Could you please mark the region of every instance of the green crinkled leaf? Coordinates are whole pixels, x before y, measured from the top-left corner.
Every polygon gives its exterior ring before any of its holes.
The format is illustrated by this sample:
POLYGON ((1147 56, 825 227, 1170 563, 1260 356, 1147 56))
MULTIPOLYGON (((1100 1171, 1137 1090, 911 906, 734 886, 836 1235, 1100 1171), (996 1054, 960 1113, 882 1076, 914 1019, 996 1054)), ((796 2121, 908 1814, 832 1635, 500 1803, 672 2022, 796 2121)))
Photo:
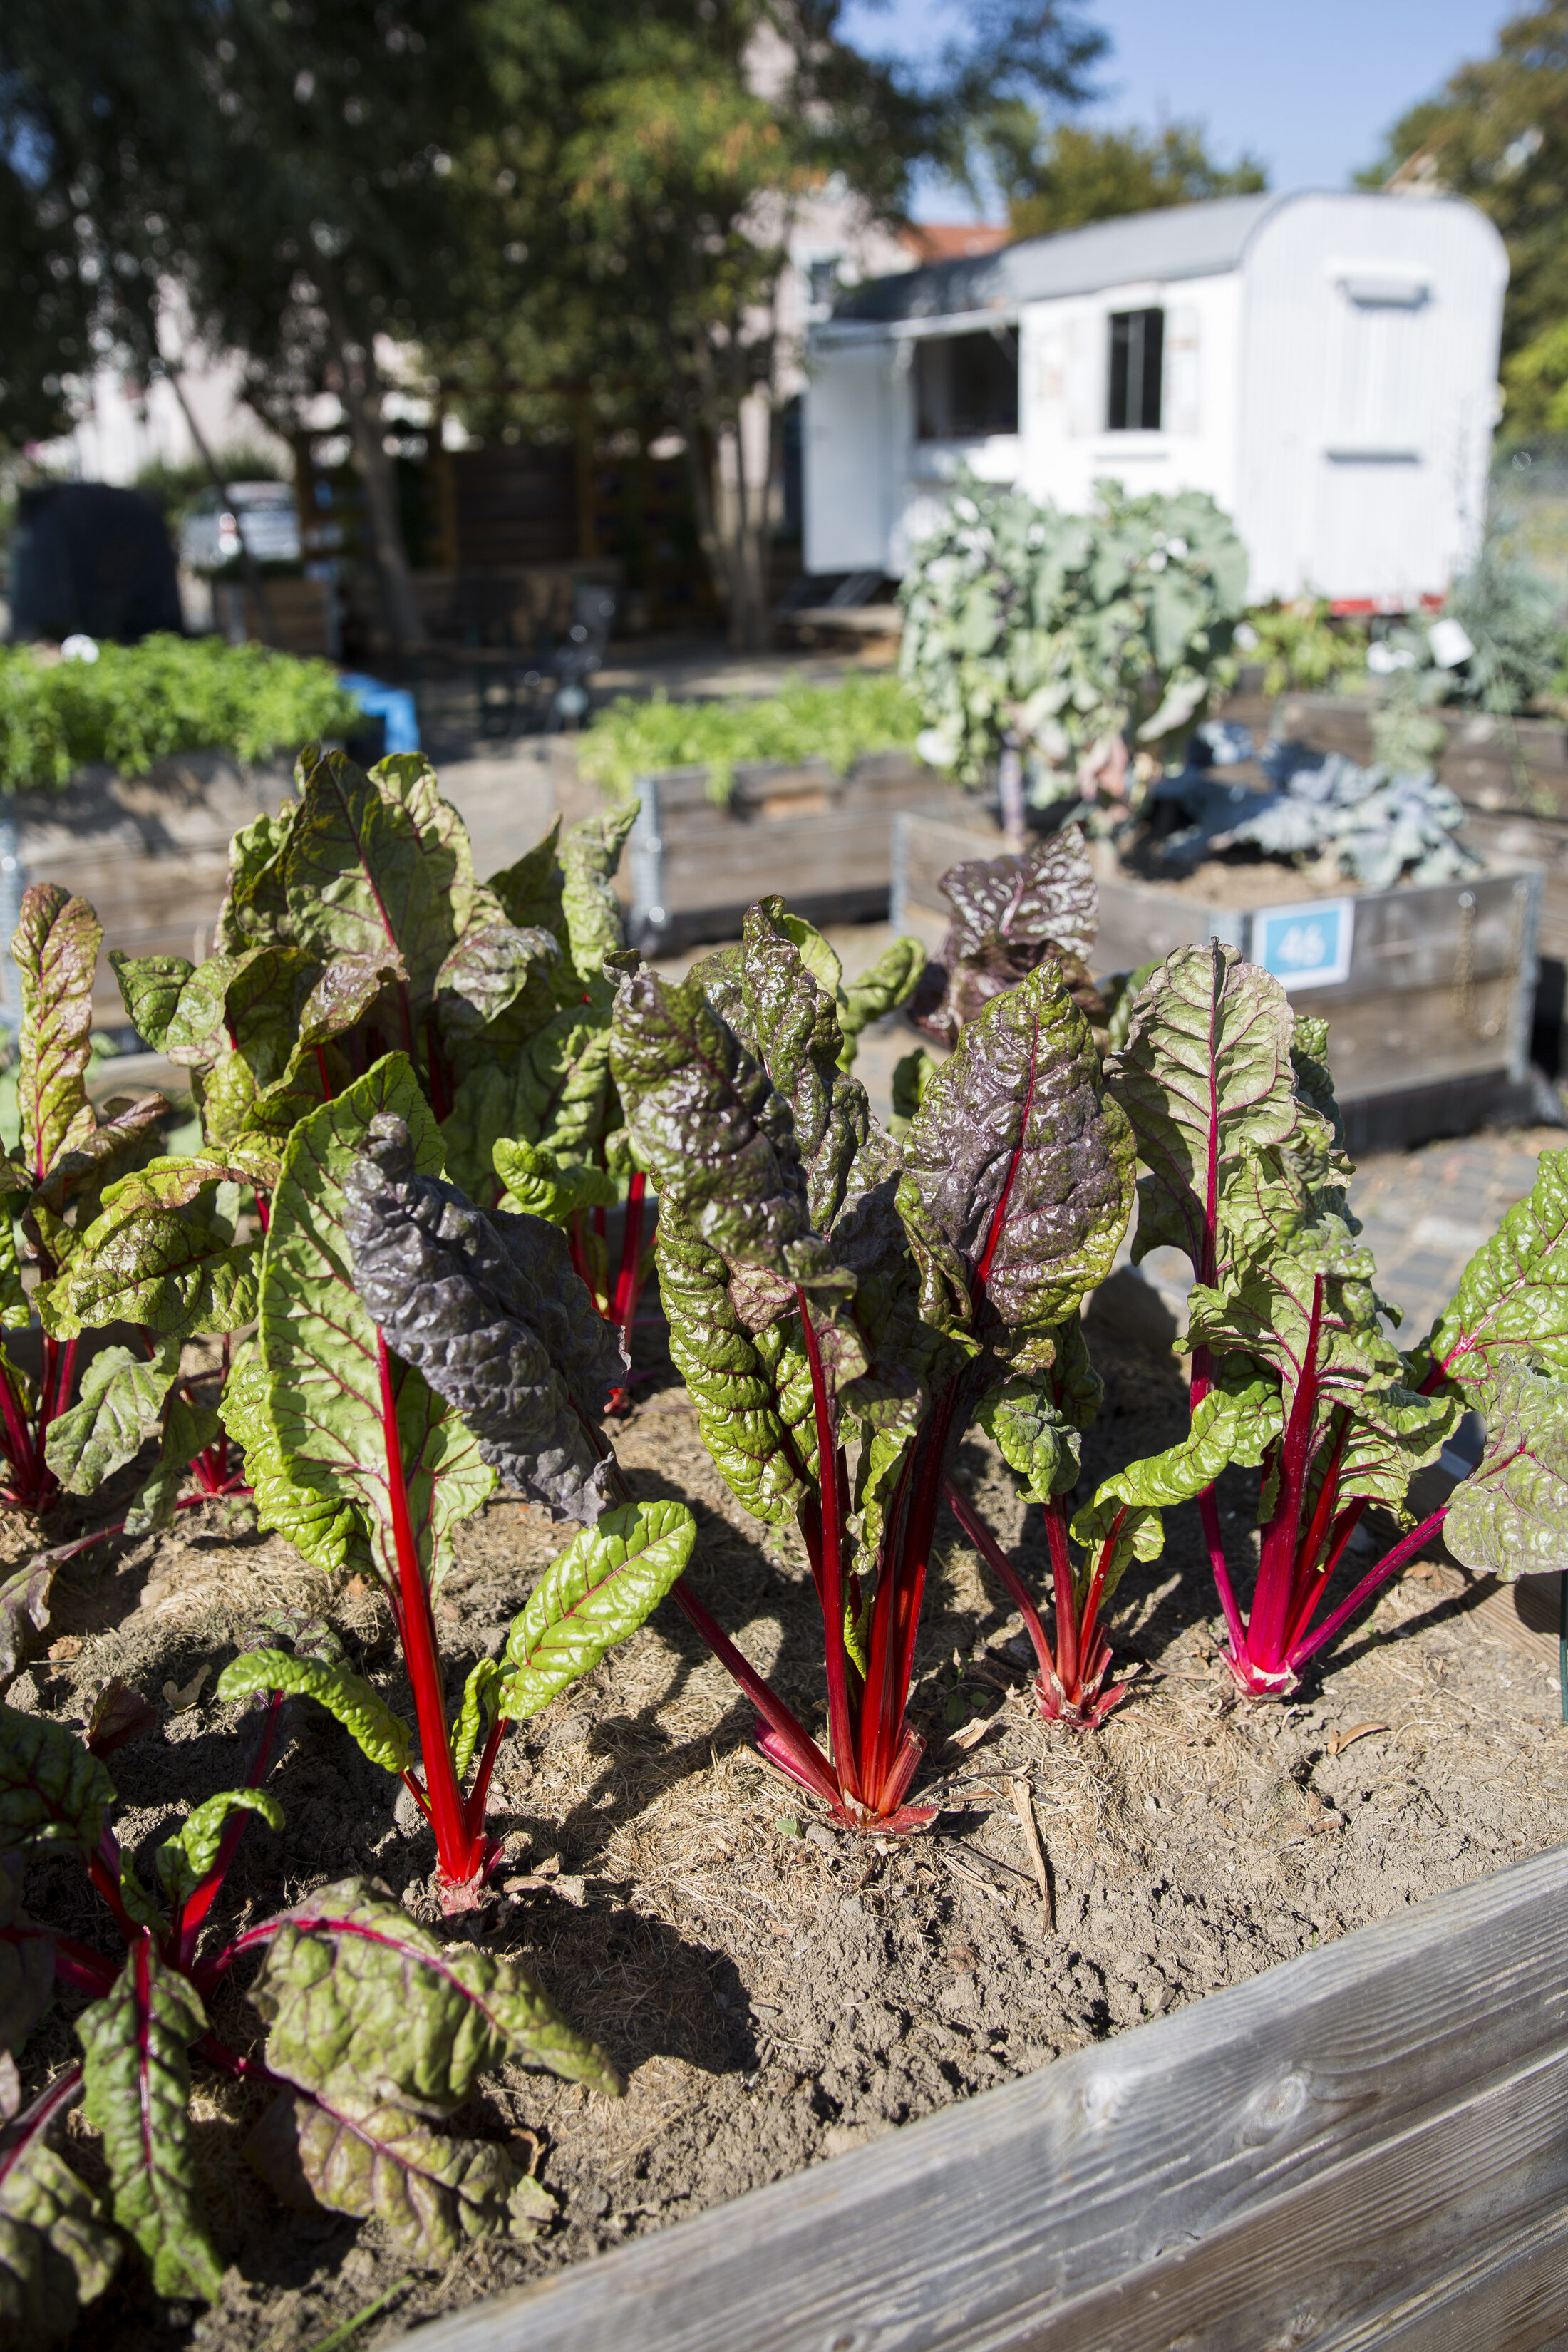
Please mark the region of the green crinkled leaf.
POLYGON ((562 820, 557 814, 542 839, 513 865, 489 877, 485 886, 500 903, 509 922, 521 929, 541 927, 552 931, 559 941, 566 937, 563 906, 564 877, 557 856, 562 820))
POLYGON ((1489 1408, 1486 1448, 1477 1469, 1454 1491, 1443 1526, 1444 1541, 1466 1567, 1511 1580, 1521 1575, 1568 1570, 1568 1384, 1515 1359, 1493 1358, 1493 1395, 1489 1408))
POLYGON ((50 1328, 61 1335, 121 1319, 180 1336, 230 1331, 255 1317, 258 1252, 253 1242, 236 1242, 232 1225, 217 1206, 223 1188, 238 1185, 270 1191, 279 1180, 276 1155, 247 1140, 229 1152, 158 1159, 106 1188, 100 1213, 82 1233, 65 1276, 52 1287, 47 1306, 50 1328))
POLYGON ((275 1832, 284 1826, 284 1811, 277 1798, 260 1788, 248 1787, 217 1793, 193 1809, 174 1839, 163 1842, 155 1852, 154 1864, 160 1884, 174 1905, 183 1904, 216 1864, 227 1821, 237 1811, 258 1814, 275 1832))
POLYGON ((283 1916, 250 1997, 268 2024, 266 2063, 297 2086, 336 2104, 397 2103, 437 2120, 461 2105, 483 2074, 509 2056, 613 2094, 620 2087, 607 2060, 564 2021, 516 1962, 468 1946, 449 1953, 396 1904, 356 1878, 315 1892, 283 1916))
POLYGON ((163 2296, 191 2294, 215 2303, 220 2292, 222 2267, 204 2225, 195 2179, 188 2103, 190 2083, 188 2043, 207 2030, 203 2002, 188 1979, 164 1965, 150 1937, 144 1936, 130 1948, 124 1969, 109 1993, 89 2005, 76 2021, 83 2054, 84 2113, 100 2135, 112 2184, 114 2219, 137 2244, 149 2263, 155 2290, 163 2296))
POLYGON ((220 1398, 220 1416, 230 1438, 243 1449, 247 1479, 252 1489, 251 1501, 261 1528, 277 1532, 324 1575, 332 1576, 346 1569, 367 1575, 375 1573, 364 1517, 349 1498, 299 1483, 285 1468, 266 1410, 267 1378, 256 1340, 248 1340, 237 1350, 220 1398))
POLYGON ((80 1377, 79 1402, 51 1423, 45 1444, 49 1468, 68 1492, 88 1495, 139 1452, 145 1442, 160 1431, 164 1398, 180 1370, 181 1344, 177 1337, 162 1339, 153 1359, 122 1347, 107 1348, 93 1359, 80 1377))
POLYGON ((1070 1492, 1079 1480, 1082 1433, 1069 1423, 1050 1395, 1048 1372, 1040 1384, 1019 1380, 1005 1382, 989 1391, 977 1409, 976 1419, 998 1447, 1008 1465, 1025 1481, 1035 1498, 1044 1503, 1055 1495, 1070 1492))
POLYGON ((1126 1116, 1101 1087, 1099 1057, 1088 1027, 1054 963, 1038 967, 1016 989, 994 998, 964 1030, 955 1053, 931 1077, 904 1140, 905 1174, 897 1199, 921 1274, 921 1312, 937 1328, 971 1333, 1023 1372, 1051 1358, 1050 1328, 1075 1310, 1111 1268, 1131 1207, 1134 1146, 1126 1116))
POLYGON ((585 1157, 603 1130, 609 1099, 610 1035, 605 1021, 579 1005, 560 1011, 523 1045, 510 1063, 482 1062, 461 1079, 442 1134, 452 1179, 481 1204, 493 1191, 492 1154, 502 1139, 528 1141, 563 1160, 585 1157))
MULTIPOLYGON (((366 1146, 373 1119, 384 1113, 402 1118, 409 1130, 420 1172, 441 1173, 439 1138, 407 1059, 388 1055, 347 1091, 301 1121, 289 1139, 263 1257, 259 1300, 261 1360, 267 1375, 266 1411, 289 1481, 354 1505, 369 1528, 382 1580, 395 1591, 398 1581, 381 1401, 381 1334, 353 1287, 352 1254, 344 1231, 344 1177, 366 1146)), ((480 1506, 496 1483, 464 1423, 410 1366, 388 1358, 411 1519, 426 1575, 434 1580, 444 1571, 454 1527, 480 1506)))
POLYGON ((244 1652, 225 1668, 214 1695, 223 1703, 233 1703, 257 1693, 282 1692, 315 1699, 346 1728, 369 1760, 391 1773, 401 1773, 414 1759, 414 1735, 409 1726, 389 1707, 368 1682, 347 1668, 313 1657, 273 1649, 244 1652))
POLYGON ((1363 1388, 1356 1398, 1341 1462, 1339 1493, 1342 1502, 1360 1497, 1381 1502, 1402 1516, 1409 1484, 1417 1472, 1434 1463, 1458 1426, 1462 1412, 1461 1401, 1452 1393, 1424 1397, 1402 1381, 1380 1381, 1363 1388))
POLYGON ((158 1458, 125 1514, 126 1534, 137 1536, 174 1525, 178 1502, 198 1455, 220 1441, 224 1428, 217 1412, 174 1393, 165 1402, 158 1458))
POLYGON ((0 2323, 16 2331, 12 2340, 18 2346, 53 2343, 73 2331, 82 2308, 103 2292, 118 2265, 121 2248, 103 2214, 100 2200, 47 2143, 43 2130, 20 2125, 16 2137, 0 2152, 0 2323))
POLYGON ((107 960, 114 972, 129 1021, 152 1051, 163 1052, 165 1034, 177 1008, 182 992, 196 968, 188 959, 176 956, 131 957, 117 950, 110 950, 107 960))
POLYGON ((1453 1301, 1436 1327, 1430 1345, 1433 1357, 1479 1403, 1487 1404, 1506 1358, 1531 1355, 1559 1375, 1568 1371, 1568 1150, 1542 1154, 1535 1183, 1529 1196, 1510 1209, 1494 1235, 1475 1254, 1462 1276, 1453 1301))
POLYGON ((54 1993, 54 1937, 48 1929, 29 1918, 21 1904, 23 1864, 20 1854, 0 1856, 0 2050, 19 2053, 38 2021, 51 2006, 54 1993))
POLYGON ((560 944, 550 930, 537 927, 525 930, 500 920, 488 924, 475 923, 457 940, 434 982, 437 1010, 444 1036, 479 1041, 492 1034, 491 1027, 527 996, 540 1022, 549 1018, 554 1005, 551 977, 561 959, 560 944))
POLYGON ((115 1790, 104 1766, 68 1731, 45 1716, 26 1714, 0 1703, 0 1852, 65 1846, 87 1854, 96 1850, 107 1811, 115 1801, 115 1790))
POLYGON ((550 1152, 526 1141, 502 1139, 493 1148, 493 1167, 504 1190, 500 1204, 564 1226, 573 1215, 594 1206, 613 1206, 620 1197, 620 1184, 605 1170, 590 1165, 560 1161, 550 1152))
POLYGON ((53 883, 31 886, 24 894, 20 922, 10 946, 21 977, 22 1014, 18 1042, 18 1097, 21 1162, 35 1182, 43 1182, 68 1151, 83 1147, 98 1124, 83 1084, 89 1061, 92 986, 103 929, 89 903, 53 883))
POLYGON ((450 1738, 455 1774, 459 1783, 465 1779, 482 1735, 486 1736, 496 1718, 498 1691, 503 1671, 497 1659, 480 1658, 467 1676, 459 1715, 450 1738))
POLYGON ((443 2137, 399 2105, 316 2102, 282 2096, 275 2102, 247 2146, 249 2161, 284 2205, 320 2205, 381 2223, 402 2258, 435 2270, 456 2261, 473 2240, 501 2236, 526 2241, 554 2210, 554 2200, 496 2144, 443 2137))
POLYGON ((1075 1514, 1070 1531, 1079 1543, 1089 1545, 1102 1540, 1120 1509, 1157 1512, 1203 1494, 1229 1465, 1257 1466, 1284 1428, 1279 1395, 1269 1382, 1256 1381, 1238 1392, 1212 1389, 1194 1409, 1188 1434, 1172 1447, 1131 1464, 1103 1482, 1090 1502, 1075 1514))
POLYGON ((571 827, 562 838, 558 853, 563 877, 563 908, 570 961, 580 981, 592 991, 604 991, 604 959, 623 946, 624 929, 619 903, 610 885, 640 806, 635 799, 571 827))
POLYGON ((661 1201, 656 1249, 662 1302, 669 1328, 671 1354, 698 1411, 700 1433, 717 1467, 742 1505, 758 1517, 773 1524, 791 1524, 816 1470, 816 1452, 810 1371, 798 1329, 778 1322, 753 1335, 741 1321, 730 1295, 724 1261, 692 1232, 671 1202, 661 1201))
POLYGON ((924 1047, 916 1047, 895 1065, 891 1078, 891 1111, 889 1132, 896 1140, 901 1140, 919 1109, 931 1079, 940 1065, 924 1047))
POLYGON ((530 1717, 644 1622, 684 1570, 695 1540, 695 1522, 683 1505, 662 1501, 621 1507, 603 1513, 593 1528, 585 1528, 545 1570, 526 1607, 511 1626, 505 1653, 509 1666, 498 1704, 513 1721, 530 1717))
POLYGON ((1214 1279, 1213 1220, 1241 1156, 1283 1141, 1299 1125, 1291 1056, 1295 1018, 1281 983, 1223 942, 1213 940, 1173 951, 1136 999, 1127 1045, 1108 1065, 1107 1084, 1131 1120, 1145 1176, 1140 1179, 1135 1261, 1161 1244, 1184 1250, 1200 1282, 1214 1279))
MULTIPOLYGON (((287 940, 289 926, 288 908, 282 880, 282 863, 300 803, 290 800, 275 814, 264 814, 235 834, 231 842, 227 883, 214 937, 215 953, 235 955, 248 945, 287 940)), ((296 768, 296 782, 302 781, 303 756, 296 768)))
POLYGON ((927 954, 922 941, 911 937, 901 937, 892 941, 871 964, 843 986, 838 1010, 839 1024, 845 1039, 845 1056, 852 1060, 855 1042, 868 1024, 900 1008, 910 998, 923 972, 927 954))

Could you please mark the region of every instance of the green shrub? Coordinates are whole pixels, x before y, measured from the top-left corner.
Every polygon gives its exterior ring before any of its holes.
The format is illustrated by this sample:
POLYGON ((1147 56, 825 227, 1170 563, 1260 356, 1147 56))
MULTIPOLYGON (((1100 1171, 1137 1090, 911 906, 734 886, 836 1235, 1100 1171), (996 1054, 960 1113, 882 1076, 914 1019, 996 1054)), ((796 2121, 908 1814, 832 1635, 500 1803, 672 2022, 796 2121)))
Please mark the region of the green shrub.
POLYGON ((851 677, 833 688, 813 686, 798 677, 789 678, 775 697, 702 702, 670 702, 661 693, 645 701, 624 697, 598 714, 582 741, 578 767, 616 798, 631 794, 637 774, 687 765, 708 766, 710 797, 727 803, 737 762, 822 757, 841 775, 866 751, 912 746, 922 723, 916 700, 891 674, 851 677))
POLYGON ((1240 649, 1264 665, 1263 693, 1271 696, 1292 691, 1336 690, 1342 679, 1365 679, 1368 629, 1356 621, 1333 622, 1328 600, 1303 597, 1283 604, 1277 602, 1250 608, 1235 641, 1240 649))
POLYGON ((125 773, 141 773, 163 755, 197 749, 227 751, 247 761, 295 753, 307 740, 351 732, 358 722, 358 708, 325 661, 298 659, 256 644, 233 646, 214 638, 190 640, 154 635, 132 648, 104 644, 96 661, 45 661, 29 647, 0 648, 0 793, 60 788, 85 764, 102 761, 125 773))

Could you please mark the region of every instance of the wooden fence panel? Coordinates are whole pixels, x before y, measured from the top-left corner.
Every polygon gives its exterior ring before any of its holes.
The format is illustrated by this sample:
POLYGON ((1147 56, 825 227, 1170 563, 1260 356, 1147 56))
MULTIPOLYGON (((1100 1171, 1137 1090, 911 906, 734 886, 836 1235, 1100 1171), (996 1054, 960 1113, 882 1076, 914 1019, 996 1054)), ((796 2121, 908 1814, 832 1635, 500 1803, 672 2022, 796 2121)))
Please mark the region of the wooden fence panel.
POLYGON ((1516 2352, 1568 2339, 1568 1848, 1560 1848, 1417 1907, 818 2168, 589 2263, 559 2281, 419 2331, 424 2352, 1262 2352, 1305 2345, 1333 2352, 1395 2345, 1404 2352, 1516 2352))

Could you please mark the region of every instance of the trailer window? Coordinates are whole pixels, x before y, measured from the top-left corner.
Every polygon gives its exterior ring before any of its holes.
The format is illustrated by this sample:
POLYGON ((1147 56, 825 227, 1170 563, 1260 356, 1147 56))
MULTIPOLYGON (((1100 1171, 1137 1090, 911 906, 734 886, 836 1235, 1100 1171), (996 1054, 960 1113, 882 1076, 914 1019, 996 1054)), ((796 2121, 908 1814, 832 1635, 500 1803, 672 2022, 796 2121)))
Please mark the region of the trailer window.
POLYGON ((922 339, 916 344, 914 367, 918 438, 923 441, 954 440, 1015 434, 1018 431, 1018 337, 1014 328, 922 339))
POLYGON ((1164 329, 1164 310, 1157 308, 1110 314, 1107 425, 1110 431, 1161 430, 1164 329))

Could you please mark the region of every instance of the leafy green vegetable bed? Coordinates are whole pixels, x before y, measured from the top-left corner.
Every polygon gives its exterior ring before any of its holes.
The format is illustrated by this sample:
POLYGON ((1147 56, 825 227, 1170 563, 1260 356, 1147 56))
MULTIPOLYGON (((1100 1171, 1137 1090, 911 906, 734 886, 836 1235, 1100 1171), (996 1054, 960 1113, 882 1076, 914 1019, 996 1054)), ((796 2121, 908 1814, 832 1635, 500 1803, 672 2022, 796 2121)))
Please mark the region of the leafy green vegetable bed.
POLYGON ((718 803, 728 802, 737 762, 822 757, 841 775, 865 752, 912 746, 923 722, 915 697, 892 676, 867 676, 825 688, 792 677, 775 697, 702 702, 669 702, 661 693, 647 701, 624 697, 598 715, 584 740, 579 755, 579 770, 616 795, 629 794, 637 773, 679 766, 704 765, 710 769, 710 792, 718 803))
POLYGON ((357 723, 359 708, 325 661, 300 659, 257 645, 155 635, 132 647, 104 645, 94 661, 45 661, 31 647, 0 648, 0 793, 62 789, 81 766, 105 761, 126 774, 142 772, 162 756, 195 750, 228 751, 247 761, 295 753, 310 738, 347 734, 357 723))

